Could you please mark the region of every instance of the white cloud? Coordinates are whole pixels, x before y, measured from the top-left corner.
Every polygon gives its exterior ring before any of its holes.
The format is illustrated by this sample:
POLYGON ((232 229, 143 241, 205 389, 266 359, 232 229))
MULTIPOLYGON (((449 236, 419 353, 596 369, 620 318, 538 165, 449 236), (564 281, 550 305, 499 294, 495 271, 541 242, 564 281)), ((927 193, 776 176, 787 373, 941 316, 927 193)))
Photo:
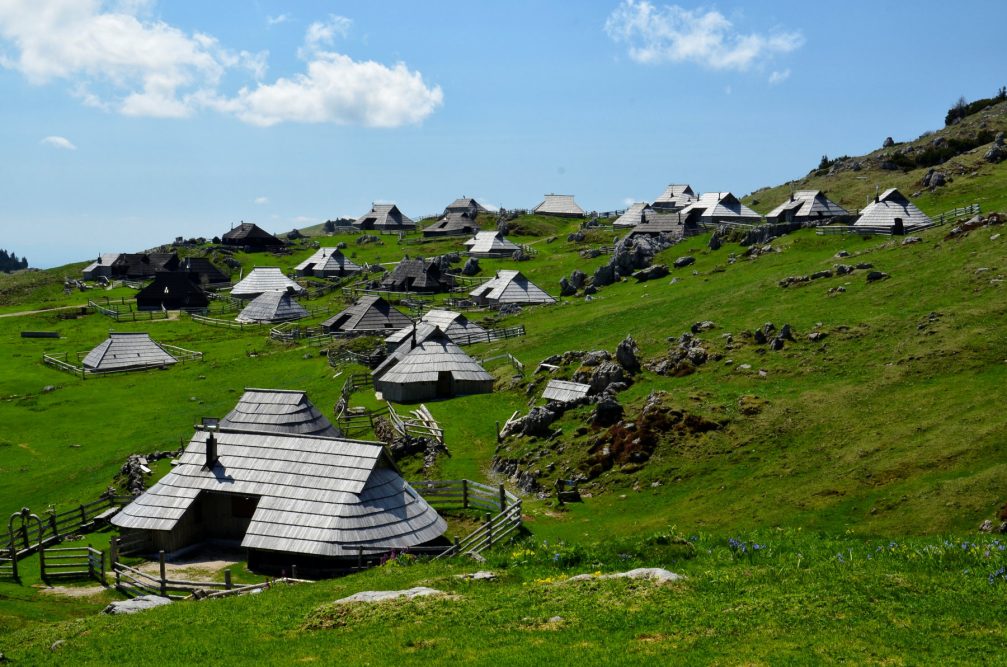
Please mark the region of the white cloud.
POLYGON ((291 20, 292 16, 288 13, 284 13, 276 16, 268 16, 266 19, 267 24, 271 26, 285 23, 291 20))
POLYGON ((41 144, 46 145, 65 150, 76 150, 77 148, 71 141, 64 137, 52 135, 54 136, 47 136, 40 141, 41 144))
POLYGON ((255 205, 264 205, 269 203, 269 198, 265 196, 259 196, 253 200, 255 205))
POLYGON ((768 81, 771 85, 776 85, 782 83, 787 80, 790 76, 791 72, 789 68, 781 71, 773 71, 770 75, 768 81))
POLYGON ((333 15, 308 27, 299 55, 306 61, 306 71, 261 84, 267 70, 268 52, 231 51, 221 46, 215 37, 198 32, 188 33, 161 21, 142 18, 152 13, 153 0, 121 0, 106 10, 101 0, 0 0, 0 48, 12 47, 10 57, 0 52, 0 67, 18 71, 32 84, 41 85, 57 80, 68 81, 71 94, 87 106, 130 116, 187 118, 206 108, 233 115, 245 122, 266 127, 283 122, 334 123, 387 128, 420 122, 444 102, 441 87, 425 85, 422 75, 400 62, 390 66, 371 61, 357 61, 345 55, 327 50, 338 36, 345 36, 353 23, 349 18, 333 15), (254 80, 234 94, 220 90, 224 74, 238 70, 248 71, 254 80))
POLYGON ((675 5, 657 7, 646 0, 624 0, 606 20, 605 31, 614 42, 627 44, 629 57, 640 63, 656 64, 666 62, 678 63, 689 62, 717 70, 744 70, 774 55, 794 51, 803 45, 804 39, 800 32, 778 32, 770 34, 743 34, 737 31, 731 21, 716 10, 688 9, 675 5))

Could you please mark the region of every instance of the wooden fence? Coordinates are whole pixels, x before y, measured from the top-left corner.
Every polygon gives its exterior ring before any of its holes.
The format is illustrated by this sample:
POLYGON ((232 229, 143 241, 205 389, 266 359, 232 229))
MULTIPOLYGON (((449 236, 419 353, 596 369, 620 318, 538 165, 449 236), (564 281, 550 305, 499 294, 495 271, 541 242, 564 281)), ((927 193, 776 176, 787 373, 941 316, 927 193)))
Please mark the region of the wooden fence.
POLYGON ((210 326, 243 330, 247 328, 258 328, 263 325, 260 323, 250 323, 238 322, 234 320, 223 320, 193 313, 190 316, 193 322, 210 326))
POLYGON ((369 368, 374 368, 387 357, 383 354, 364 354, 355 352, 346 348, 339 349, 331 348, 327 351, 328 362, 330 366, 335 367, 344 362, 350 363, 354 363, 365 366, 369 368))
POLYGON ((362 407, 352 408, 349 403, 350 396, 358 389, 364 387, 373 387, 373 377, 366 373, 354 373, 347 377, 341 389, 340 396, 333 409, 336 425, 344 434, 348 434, 352 431, 368 428, 373 429, 375 417, 385 414, 386 408, 371 410, 362 407))
POLYGON ((89 546, 84 547, 44 548, 39 550, 39 562, 42 581, 48 582, 53 579, 73 579, 86 578, 95 579, 105 585, 107 584, 106 578, 105 553, 89 546))
MULTIPOLYGON (((957 207, 932 218, 932 223, 905 228, 905 234, 918 232, 926 229, 956 222, 966 218, 970 218, 981 213, 981 207, 978 202, 964 207, 957 207)), ((819 235, 856 235, 860 236, 893 235, 893 228, 889 226, 860 226, 852 225, 836 225, 820 227, 815 231, 819 235)))
POLYGON ((483 333, 456 334, 451 336, 451 341, 459 345, 466 345, 483 342, 489 342, 516 337, 524 336, 526 332, 524 325, 518 325, 514 327, 495 329, 488 329, 483 333))
POLYGON ((410 437, 431 439, 443 445, 444 441, 444 432, 426 406, 421 404, 419 409, 411 411, 412 417, 401 417, 390 402, 386 402, 388 416, 393 428, 398 434, 404 437, 410 437))
POLYGON ((486 511, 485 518, 481 526, 461 540, 456 540, 452 546, 436 557, 440 558, 461 554, 477 555, 522 528, 522 501, 502 485, 495 487, 468 480, 458 480, 413 482, 412 487, 432 506, 438 509, 478 509, 486 511))
POLYGON ((137 321, 161 319, 168 319, 168 311, 162 310, 138 311, 133 309, 131 305, 126 304, 126 311, 121 310, 121 306, 113 307, 111 305, 103 306, 89 299, 88 307, 118 322, 125 321, 137 321))
MULTIPOLYGON (((76 363, 70 359, 70 353, 42 353, 42 359, 43 363, 57 369, 74 375, 78 375, 83 379, 89 377, 113 375, 156 368, 161 368, 165 364, 159 363, 145 364, 117 370, 101 371, 95 371, 85 368, 80 362, 89 352, 79 352, 74 354, 76 363)), ((159 347, 181 362, 192 361, 201 361, 204 353, 162 343, 158 343, 159 347)))
POLYGON ((500 355, 496 355, 491 357, 479 360, 480 363, 484 365, 490 362, 502 359, 507 359, 508 361, 520 375, 524 376, 525 370, 523 363, 511 354, 509 353, 505 353, 500 355))

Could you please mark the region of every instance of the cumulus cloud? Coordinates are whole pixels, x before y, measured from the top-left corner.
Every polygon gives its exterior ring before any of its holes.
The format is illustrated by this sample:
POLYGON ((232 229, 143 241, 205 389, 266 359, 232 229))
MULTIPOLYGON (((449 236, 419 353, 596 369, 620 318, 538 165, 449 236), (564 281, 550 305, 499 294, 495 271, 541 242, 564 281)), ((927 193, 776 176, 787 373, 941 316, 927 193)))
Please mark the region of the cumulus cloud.
MULTIPOLYGON (((70 93, 87 106, 131 116, 187 118, 206 108, 232 114, 242 121, 265 127, 283 122, 338 123, 388 128, 422 121, 444 102, 440 87, 427 85, 419 72, 409 70, 403 62, 389 66, 371 61, 358 61, 329 49, 337 36, 346 36, 353 22, 336 14, 308 26, 300 53, 307 71, 263 84, 269 53, 226 50, 213 36, 198 32, 188 33, 162 21, 145 18, 153 6, 151 0, 123 0, 108 7, 99 0, 1 0, 0 5, 0 48, 12 47, 9 57, 0 52, 0 67, 18 71, 32 84, 43 85, 58 80, 68 81, 70 93), (220 90, 226 73, 245 70, 255 80, 233 94, 220 90)), ((269 19, 274 24, 288 19, 283 15, 269 19)))
POLYGON ((781 71, 772 71, 767 81, 772 85, 776 85, 781 83, 787 80, 790 76, 791 72, 789 68, 781 71))
POLYGON ((54 136, 47 136, 40 141, 41 144, 65 150, 76 150, 77 148, 71 141, 64 137, 52 135, 54 136))
POLYGON ((692 10, 676 5, 655 6, 646 0, 624 0, 608 17, 604 30, 615 42, 627 45, 629 57, 638 62, 651 64, 689 62, 717 70, 744 70, 774 55, 791 52, 803 46, 804 38, 799 32, 777 32, 769 34, 743 34, 736 29, 733 23, 718 11, 698 9, 692 10))
POLYGON ((264 205, 269 203, 269 198, 265 196, 259 196, 253 200, 254 204, 259 205, 264 205))

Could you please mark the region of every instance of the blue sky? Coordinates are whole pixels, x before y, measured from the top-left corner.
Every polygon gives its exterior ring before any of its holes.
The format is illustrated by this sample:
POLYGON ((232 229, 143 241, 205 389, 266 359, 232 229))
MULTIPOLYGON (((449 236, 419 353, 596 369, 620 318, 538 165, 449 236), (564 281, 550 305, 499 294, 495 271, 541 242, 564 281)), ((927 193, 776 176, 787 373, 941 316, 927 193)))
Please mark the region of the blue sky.
POLYGON ((533 207, 546 192, 570 193, 587 209, 612 209, 657 196, 668 182, 688 182, 698 191, 729 190, 739 195, 805 174, 823 155, 856 154, 875 149, 887 135, 906 140, 939 126, 954 99, 990 96, 1007 81, 999 47, 1007 6, 1003 2, 825 3, 790 2, 670 3, 621 0, 565 2, 185 2, 70 0, 0 0, 0 245, 42 267, 91 258, 98 253, 141 249, 184 236, 217 236, 242 219, 276 232, 367 211, 372 201, 396 201, 408 215, 432 214, 462 194, 507 207, 533 207))

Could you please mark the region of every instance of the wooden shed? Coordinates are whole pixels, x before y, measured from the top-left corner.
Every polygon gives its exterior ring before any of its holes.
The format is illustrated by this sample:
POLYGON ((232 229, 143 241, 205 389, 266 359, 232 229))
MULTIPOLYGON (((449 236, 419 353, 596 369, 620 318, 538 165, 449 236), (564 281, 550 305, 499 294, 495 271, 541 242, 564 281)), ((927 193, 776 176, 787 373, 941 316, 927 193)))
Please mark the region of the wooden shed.
POLYGON ((380 365, 373 372, 376 390, 382 393, 384 399, 398 402, 415 402, 462 395, 493 392, 494 378, 479 363, 470 357, 442 331, 436 325, 422 324, 416 327, 414 336, 409 337, 380 365))
POLYGON ((682 209, 699 199, 696 193, 689 184, 670 184, 652 203, 652 208, 665 212, 674 212, 682 209))
POLYGON ((416 223, 401 212, 395 204, 373 204, 371 210, 358 218, 353 224, 356 229, 364 231, 407 232, 416 230, 416 223))
POLYGON ((352 305, 321 323, 321 327, 328 333, 334 332, 384 334, 412 325, 412 320, 406 315, 392 306, 382 296, 372 295, 367 295, 361 297, 352 305))
POLYGON ((111 332, 105 341, 94 348, 83 358, 82 365, 88 371, 94 373, 127 371, 170 366, 177 363, 177 359, 152 340, 147 332, 111 332))
POLYGON ((632 228, 644 221, 647 211, 653 211, 650 205, 645 202, 635 202, 628 209, 613 222, 613 227, 618 228, 632 228))
POLYGON ((395 268, 384 276, 381 281, 381 288, 388 291, 403 292, 437 293, 449 291, 454 284, 453 279, 442 272, 438 263, 434 261, 404 258, 395 268))
POLYGON ((505 238, 500 231, 478 231, 473 238, 468 240, 465 244, 468 248, 468 255, 479 258, 494 258, 511 257, 520 250, 519 246, 505 238))
POLYGON ((284 246, 284 242, 253 223, 247 223, 243 222, 222 235, 221 240, 223 245, 245 248, 251 250, 267 250, 276 249, 284 246))
POLYGON ((794 222, 817 222, 850 215, 845 209, 828 199, 822 191, 816 190, 800 190, 792 193, 789 198, 766 215, 766 220, 771 223, 794 222))
POLYGON ((101 276, 108 277, 112 277, 113 273, 113 265, 120 255, 120 253, 103 253, 93 262, 85 267, 82 271, 82 276, 84 280, 94 280, 101 276))
POLYGON ((933 225, 933 221, 900 192, 895 188, 890 188, 880 195, 876 195, 874 201, 862 210, 859 218, 854 222, 854 227, 890 228, 894 234, 898 234, 933 225))
POLYGON ((762 218, 758 213, 743 204, 731 192, 711 192, 703 194, 697 201, 690 204, 680 211, 683 222, 689 224, 718 224, 724 222, 732 222, 750 224, 758 224, 762 218))
POLYGON ((294 299, 293 290, 289 290, 284 292, 276 291, 265 292, 254 298, 235 318, 237 322, 248 323, 271 323, 297 320, 309 316, 309 312, 294 299))
POLYGON ((556 401, 566 403, 575 401, 588 396, 591 388, 589 384, 553 379, 548 382, 542 394, 543 399, 550 401, 556 401))
POLYGON ((475 219, 475 217, 466 212, 448 212, 432 224, 423 229, 423 237, 432 238, 448 236, 462 236, 474 234, 478 231, 479 226, 475 219))
POLYGON ((212 430, 198 429, 180 457, 177 466, 111 520, 127 537, 143 539, 151 550, 173 551, 208 540, 232 541, 247 549, 249 568, 273 573, 296 564, 302 572, 331 572, 356 564, 360 558, 372 562, 383 553, 444 543, 445 521, 403 478, 381 443, 301 434, 282 434, 258 427, 236 428, 223 422, 212 430))
MULTIPOLYGON (((420 322, 437 326, 454 342, 460 345, 471 343, 488 337, 486 329, 468 319, 464 314, 452 311, 433 309, 423 315, 420 322)), ((385 338, 386 347, 391 352, 398 348, 406 339, 412 336, 414 326, 410 324, 385 338)))
POLYGON ((498 306, 508 304, 540 304, 555 303, 556 299, 528 280, 519 270, 498 270, 494 278, 470 291, 469 295, 480 305, 498 306))
POLYGON ((251 299, 266 292, 272 291, 285 292, 290 289, 297 294, 302 294, 307 291, 296 282, 286 277, 278 267, 255 267, 242 280, 235 284, 231 290, 231 296, 243 299, 251 299))
POLYGON ((321 248, 295 267, 296 276, 312 276, 322 278, 333 278, 356 274, 361 271, 361 267, 350 260, 337 248, 321 248))
POLYGON ((475 220, 478 214, 488 212, 488 209, 483 206, 473 198, 469 197, 460 197, 450 204, 444 210, 444 215, 446 216, 452 213, 466 213, 470 219, 475 220))
POLYGON ((199 309, 206 308, 209 304, 209 298, 200 285, 198 274, 189 273, 180 271, 155 273, 153 282, 141 289, 136 296, 136 302, 138 310, 147 311, 164 310, 199 309))
POLYGON ((542 202, 533 209, 533 213, 541 215, 545 215, 561 217, 584 217, 585 212, 574 200, 574 195, 569 195, 547 194, 542 202))

